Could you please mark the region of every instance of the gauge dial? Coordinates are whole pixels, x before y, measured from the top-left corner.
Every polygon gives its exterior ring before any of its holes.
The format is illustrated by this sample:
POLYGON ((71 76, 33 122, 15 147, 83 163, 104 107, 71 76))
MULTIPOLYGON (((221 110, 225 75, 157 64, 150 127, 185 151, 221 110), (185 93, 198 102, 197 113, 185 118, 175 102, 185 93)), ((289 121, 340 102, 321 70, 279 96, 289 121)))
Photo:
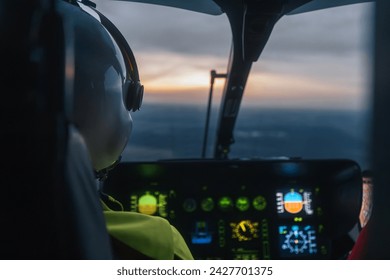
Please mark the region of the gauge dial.
POLYGON ((206 211, 204 212, 209 212, 213 210, 214 208, 214 200, 210 197, 208 197, 204 199, 201 202, 201 206, 202 210, 206 211))
POLYGON ((253 207, 257 210, 261 211, 265 209, 267 205, 267 201, 266 200, 263 196, 259 195, 260 196, 255 197, 252 204, 253 204, 253 207))
POLYGON ((249 209, 250 205, 249 199, 247 197, 243 196, 241 197, 239 197, 236 201, 236 208, 241 211, 245 211, 249 209))
POLYGON ((238 239, 238 241, 249 241, 253 239, 258 238, 258 231, 259 223, 257 222, 253 222, 249 220, 243 220, 238 223, 232 223, 230 224, 232 228, 232 238, 234 239, 238 239))

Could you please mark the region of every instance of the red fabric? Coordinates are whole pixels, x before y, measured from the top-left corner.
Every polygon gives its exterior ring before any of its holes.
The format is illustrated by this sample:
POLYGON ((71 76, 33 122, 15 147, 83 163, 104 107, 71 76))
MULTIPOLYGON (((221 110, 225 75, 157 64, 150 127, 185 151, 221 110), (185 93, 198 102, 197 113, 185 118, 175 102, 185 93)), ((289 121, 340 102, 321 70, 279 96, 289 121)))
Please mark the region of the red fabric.
POLYGON ((364 259, 366 254, 367 244, 367 227, 363 227, 356 241, 347 259, 350 260, 355 260, 364 259))

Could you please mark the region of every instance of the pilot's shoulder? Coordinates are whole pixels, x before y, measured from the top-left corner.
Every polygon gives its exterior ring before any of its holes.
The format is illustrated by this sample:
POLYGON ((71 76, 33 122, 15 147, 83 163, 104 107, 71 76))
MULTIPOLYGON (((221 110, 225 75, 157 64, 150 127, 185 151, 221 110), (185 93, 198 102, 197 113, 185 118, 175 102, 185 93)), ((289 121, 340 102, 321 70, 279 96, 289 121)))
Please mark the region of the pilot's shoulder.
POLYGON ((172 259, 193 259, 189 249, 183 238, 176 228, 169 223, 166 219, 160 217, 147 215, 134 212, 122 211, 115 211, 105 210, 104 214, 106 221, 108 231, 111 237, 132 248, 153 259, 167 260, 172 259))

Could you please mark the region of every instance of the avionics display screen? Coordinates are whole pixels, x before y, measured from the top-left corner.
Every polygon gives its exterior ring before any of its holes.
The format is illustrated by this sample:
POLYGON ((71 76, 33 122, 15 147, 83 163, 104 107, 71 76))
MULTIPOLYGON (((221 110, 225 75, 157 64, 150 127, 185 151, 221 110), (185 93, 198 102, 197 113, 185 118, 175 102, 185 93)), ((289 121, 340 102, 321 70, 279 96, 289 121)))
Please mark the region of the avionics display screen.
POLYGON ((277 212, 279 216, 284 217, 289 217, 298 215, 301 216, 310 216, 314 214, 313 205, 313 194, 311 188, 293 187, 287 187, 276 191, 276 198, 277 212))
POLYGON ((281 257, 294 257, 303 256, 316 255, 318 251, 317 248, 317 241, 316 232, 315 228, 311 225, 303 224, 294 224, 290 225, 279 225, 279 244, 281 251, 281 257))
POLYGON ((355 213, 349 214, 341 213, 338 209, 359 212, 360 205, 351 203, 361 194, 360 168, 353 162, 345 160, 321 161, 238 161, 205 161, 179 161, 132 163, 119 164, 109 175, 104 185, 104 192, 112 196, 123 204, 123 210, 163 217, 179 230, 196 259, 328 259, 331 253, 331 229, 339 228, 346 233, 355 222, 355 213), (333 200, 334 194, 342 194, 344 188, 347 193, 342 196, 351 199, 339 202, 338 198, 333 200), (339 223, 330 225, 329 220, 339 223), (332 208, 339 211, 333 215, 332 208))
POLYGON ((163 191, 163 192, 150 188, 143 191, 138 191, 131 193, 130 198, 130 211, 150 215, 160 216, 164 218, 168 218, 168 204, 169 194, 163 191))

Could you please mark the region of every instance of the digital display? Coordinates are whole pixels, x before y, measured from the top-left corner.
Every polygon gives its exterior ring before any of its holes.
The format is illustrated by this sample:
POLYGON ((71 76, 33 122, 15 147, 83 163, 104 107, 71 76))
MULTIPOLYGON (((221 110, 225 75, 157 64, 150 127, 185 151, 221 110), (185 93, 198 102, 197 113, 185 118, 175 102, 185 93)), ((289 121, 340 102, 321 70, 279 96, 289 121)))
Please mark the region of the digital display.
POLYGON ((206 221, 197 221, 195 224, 195 228, 191 235, 191 240, 192 244, 208 244, 212 243, 212 235, 208 228, 208 225, 206 221))
POLYGON ((167 192, 163 192, 155 191, 150 190, 150 191, 139 192, 131 195, 130 198, 130 211, 137 212, 144 214, 151 215, 155 215, 163 217, 168 217, 168 200, 169 196, 167 192))
POLYGON ((317 254, 317 241, 316 232, 313 226, 309 225, 302 225, 295 224, 291 225, 283 225, 279 226, 279 236, 280 252, 283 257, 291 257, 308 256, 317 254))
POLYGON ((307 188, 285 188, 276 192, 276 197, 277 213, 282 217, 288 217, 296 215, 303 216, 310 216, 314 214, 312 202, 312 191, 307 188))

